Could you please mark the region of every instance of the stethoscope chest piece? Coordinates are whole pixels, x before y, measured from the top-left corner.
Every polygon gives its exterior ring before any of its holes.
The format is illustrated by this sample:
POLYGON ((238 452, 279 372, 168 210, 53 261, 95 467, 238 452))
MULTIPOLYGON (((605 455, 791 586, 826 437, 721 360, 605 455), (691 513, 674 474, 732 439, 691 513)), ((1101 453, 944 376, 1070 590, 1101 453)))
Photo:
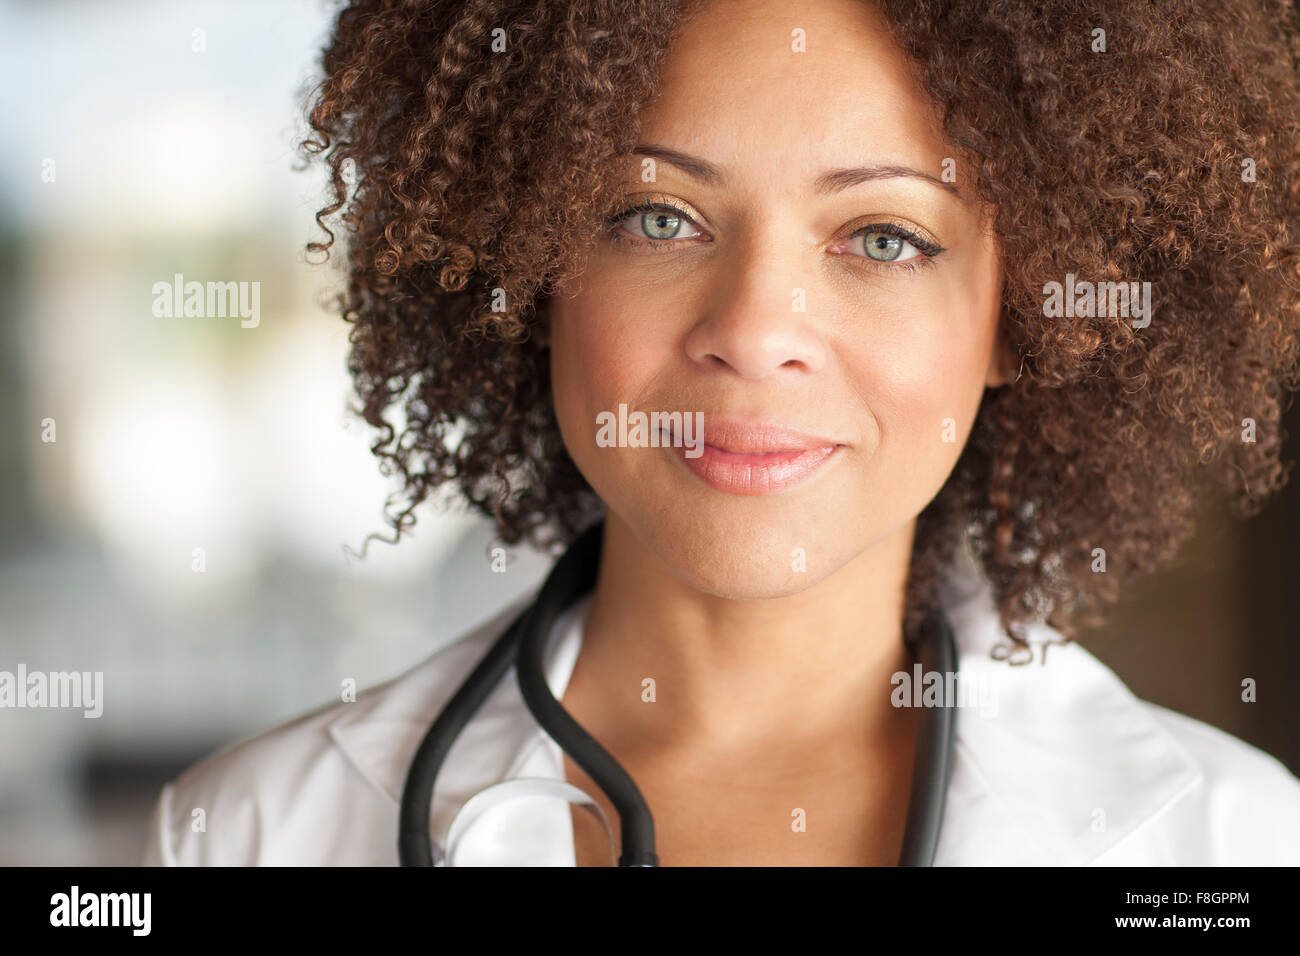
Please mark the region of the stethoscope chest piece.
POLYGON ((617 866, 612 827, 602 808, 589 794, 567 781, 548 778, 522 777, 496 783, 478 792, 463 804, 452 819, 442 842, 433 844, 433 866, 492 866, 511 865, 519 859, 549 859, 573 847, 570 816, 570 807, 578 807, 595 818, 604 831, 610 853, 610 866, 617 866), (563 814, 564 818, 549 816, 563 814))

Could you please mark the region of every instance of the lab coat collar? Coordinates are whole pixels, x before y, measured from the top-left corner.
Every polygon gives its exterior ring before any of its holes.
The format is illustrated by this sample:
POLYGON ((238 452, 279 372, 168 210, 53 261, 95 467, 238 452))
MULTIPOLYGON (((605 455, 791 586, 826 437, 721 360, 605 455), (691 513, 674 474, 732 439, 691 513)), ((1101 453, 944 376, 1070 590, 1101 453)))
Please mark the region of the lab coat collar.
MULTIPOLYGON (((997 708, 958 707, 955 757, 935 865, 1090 864, 1194 788, 1201 775, 1183 749, 1112 671, 1076 643, 1061 644, 1059 633, 1044 625, 1031 625, 1026 635, 1034 650, 1032 661, 1017 666, 1000 659, 1009 646, 993 606, 987 582, 977 572, 953 568, 942 585, 940 597, 957 642, 960 682, 968 690, 981 684, 997 708)), ((536 594, 519 598, 492 619, 398 678, 360 697, 328 726, 332 739, 369 783, 398 805, 410 761, 441 706, 460 685, 499 634, 536 594)), ((468 725, 447 756, 431 818, 431 833, 442 834, 456 809, 485 786, 518 775, 546 737, 526 709, 512 668, 468 725)), ((545 665, 546 678, 557 698, 562 697, 579 651, 588 598, 571 607, 558 624, 565 637, 552 642, 545 665)))
POLYGON ((1181 745, 1112 671, 1076 642, 1063 643, 1060 633, 1043 624, 1030 624, 1025 635, 1033 651, 1026 661, 1017 653, 1006 659, 1011 646, 994 608, 988 582, 970 569, 951 569, 941 589, 941 599, 957 642, 960 679, 995 688, 996 716, 981 716, 977 709, 958 708, 954 770, 935 865, 1026 864, 1086 865, 1099 858, 1196 787, 1202 775, 1181 745))

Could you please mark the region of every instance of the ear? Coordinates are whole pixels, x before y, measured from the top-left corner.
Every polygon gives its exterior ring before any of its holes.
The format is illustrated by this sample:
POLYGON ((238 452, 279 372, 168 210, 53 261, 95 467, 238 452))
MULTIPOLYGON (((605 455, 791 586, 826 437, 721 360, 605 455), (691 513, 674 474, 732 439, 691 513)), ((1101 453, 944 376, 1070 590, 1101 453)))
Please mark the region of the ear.
POLYGON ((1010 384, 1013 371, 1018 375, 1018 369, 1015 356, 1004 342, 1000 322, 990 354, 989 364, 986 373, 986 387, 995 388, 1010 384))
POLYGON ((550 347, 550 316, 549 311, 550 295, 539 295, 535 304, 536 324, 532 335, 541 349, 545 349, 550 347))

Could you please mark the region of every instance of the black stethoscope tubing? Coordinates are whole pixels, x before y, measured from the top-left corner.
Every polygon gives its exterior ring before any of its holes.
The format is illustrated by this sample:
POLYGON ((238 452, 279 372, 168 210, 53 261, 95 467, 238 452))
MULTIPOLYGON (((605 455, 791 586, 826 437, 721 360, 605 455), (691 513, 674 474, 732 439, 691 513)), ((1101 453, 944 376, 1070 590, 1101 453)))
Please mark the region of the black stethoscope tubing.
MULTIPOLYGON (((431 804, 436 778, 445 758, 464 727, 506 675, 515 663, 522 697, 535 720, 606 794, 619 815, 622 850, 618 866, 657 867, 652 814, 641 792, 624 768, 570 716, 552 693, 544 675, 543 663, 554 623, 567 608, 595 587, 604 526, 602 521, 580 535, 552 569, 535 600, 508 627, 453 696, 426 733, 408 770, 400 805, 398 849, 402 866, 434 866, 434 847, 429 832, 431 804)), ((955 743, 956 705, 950 701, 943 706, 925 707, 921 716, 905 830, 899 866, 931 866, 941 827, 955 743)), ((937 610, 925 621, 918 639, 917 651, 923 672, 956 673, 957 657, 952 633, 943 614, 937 610)))

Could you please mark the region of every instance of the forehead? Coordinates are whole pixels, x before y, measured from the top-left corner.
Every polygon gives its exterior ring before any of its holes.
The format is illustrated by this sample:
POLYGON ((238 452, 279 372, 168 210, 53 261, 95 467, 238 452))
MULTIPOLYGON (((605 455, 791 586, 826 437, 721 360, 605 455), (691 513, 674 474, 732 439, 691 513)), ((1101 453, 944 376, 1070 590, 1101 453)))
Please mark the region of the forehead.
POLYGON ((870 163, 905 165, 936 172, 946 154, 935 105, 913 80, 910 63, 889 34, 886 23, 867 0, 809 0, 797 4, 773 0, 712 0, 676 37, 661 71, 661 95, 641 112, 641 138, 705 157, 748 179, 809 180, 821 169, 870 163))

